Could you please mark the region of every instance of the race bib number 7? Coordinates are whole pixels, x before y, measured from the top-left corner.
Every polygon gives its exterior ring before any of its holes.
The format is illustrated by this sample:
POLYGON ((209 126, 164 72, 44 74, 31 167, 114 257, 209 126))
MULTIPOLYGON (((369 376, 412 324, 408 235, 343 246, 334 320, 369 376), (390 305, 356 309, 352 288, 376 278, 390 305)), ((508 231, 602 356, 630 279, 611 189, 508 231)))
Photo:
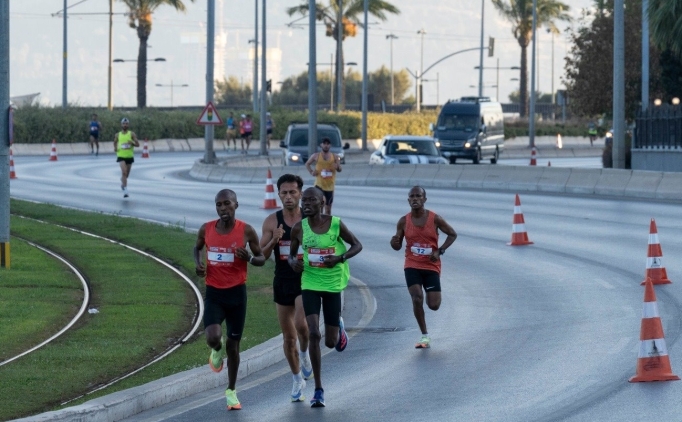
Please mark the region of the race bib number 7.
POLYGON ((318 248, 308 248, 308 262, 311 267, 324 267, 324 257, 328 255, 335 255, 335 248, 328 248, 324 249, 318 248))

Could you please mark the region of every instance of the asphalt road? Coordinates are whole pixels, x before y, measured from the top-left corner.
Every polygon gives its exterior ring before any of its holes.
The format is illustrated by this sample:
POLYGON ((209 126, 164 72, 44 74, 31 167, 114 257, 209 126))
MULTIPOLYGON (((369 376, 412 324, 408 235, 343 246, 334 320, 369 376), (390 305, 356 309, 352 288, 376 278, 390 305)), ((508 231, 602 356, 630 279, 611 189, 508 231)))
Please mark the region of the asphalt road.
MULTIPOLYGON (((523 194, 520 200, 532 246, 509 247, 514 198, 512 193, 429 189, 427 207, 440 214, 458 231, 459 238, 443 258, 443 305, 437 312, 426 311, 433 348, 426 350, 413 349, 419 335, 402 274, 403 253, 393 251, 388 244, 398 218, 408 212, 407 188, 337 187, 333 210, 362 241, 365 250, 350 262, 352 275, 368 285, 377 302, 377 313, 365 329, 356 331, 357 318, 347 322, 354 335, 344 353, 331 352, 323 357, 323 376, 327 408, 314 410, 304 403, 288 403, 291 380, 283 363, 239 381, 237 388, 244 410, 226 414, 222 388, 137 415, 129 420, 187 420, 296 421, 304 419, 326 421, 562 421, 680 420, 682 382, 628 384, 627 379, 634 374, 638 351, 647 245, 650 218, 656 218, 667 271, 674 284, 655 287, 673 372, 682 374, 682 349, 678 341, 682 316, 682 214, 679 204, 574 196, 523 194)), ((138 217, 194 229, 215 216, 213 197, 224 185, 187 180, 186 174, 199 153, 156 154, 149 160, 136 159, 129 183, 130 198, 124 199, 118 183, 119 171, 112 156, 60 157, 58 162, 48 162, 46 157, 24 157, 15 160, 19 179, 11 181, 12 197, 138 217)), ((232 185, 240 200, 237 216, 259 229, 269 211, 263 210, 264 185, 232 185)), ((312 382, 305 391, 312 396, 312 382)))

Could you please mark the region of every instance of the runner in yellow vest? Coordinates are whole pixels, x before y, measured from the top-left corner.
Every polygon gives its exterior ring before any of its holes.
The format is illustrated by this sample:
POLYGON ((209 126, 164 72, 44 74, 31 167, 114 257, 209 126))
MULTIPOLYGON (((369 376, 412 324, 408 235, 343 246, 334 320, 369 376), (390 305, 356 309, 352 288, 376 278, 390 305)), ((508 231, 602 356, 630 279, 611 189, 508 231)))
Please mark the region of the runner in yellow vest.
POLYGON ((120 166, 122 175, 121 178, 121 188, 124 193, 124 199, 129 196, 127 189, 127 182, 134 160, 134 147, 140 145, 134 132, 129 131, 129 121, 126 117, 121 120, 122 130, 115 135, 114 144, 114 150, 117 156, 117 161, 120 166))
POLYGON ((324 209, 324 214, 331 215, 331 210, 334 197, 335 177, 337 172, 341 172, 340 158, 330 151, 332 141, 328 138, 324 138, 321 143, 322 152, 317 152, 312 155, 305 164, 310 174, 316 177, 315 186, 323 191, 325 200, 324 209), (315 163, 315 169, 311 168, 313 163, 315 163))

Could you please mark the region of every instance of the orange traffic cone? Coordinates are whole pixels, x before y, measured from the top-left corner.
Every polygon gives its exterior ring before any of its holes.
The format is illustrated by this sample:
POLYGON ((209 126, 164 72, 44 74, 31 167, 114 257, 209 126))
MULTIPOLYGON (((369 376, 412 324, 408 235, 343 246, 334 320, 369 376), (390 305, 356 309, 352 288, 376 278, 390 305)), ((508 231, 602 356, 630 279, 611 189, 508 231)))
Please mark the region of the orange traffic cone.
POLYGON ((12 150, 10 147, 9 154, 9 161, 10 179, 17 179, 17 177, 15 171, 14 163, 13 158, 12 150))
POLYGON ((681 380, 672 371, 664 336, 662 324, 658 310, 654 288, 651 279, 645 281, 645 291, 640 336, 640 345, 636 371, 636 375, 630 378, 628 382, 639 382, 660 381, 681 380))
POLYGON ((536 156, 537 152, 536 147, 533 147, 531 151, 531 152, 530 166, 536 166, 537 162, 536 161, 536 156))
POLYGON ((511 242, 506 244, 512 246, 517 246, 533 244, 529 239, 525 227, 525 223, 523 214, 521 210, 521 206, 520 199, 518 194, 516 194, 513 219, 512 233, 511 242))
POLYGON ((141 158, 149 158, 148 146, 147 139, 145 138, 143 146, 143 150, 141 158))
POLYGON ((650 224, 650 231, 648 245, 647 263, 646 264, 645 279, 640 285, 644 285, 647 279, 650 279, 654 285, 663 284, 670 284, 671 280, 668 279, 666 270, 662 263, 662 250, 659 241, 655 220, 652 217, 650 224))
POLYGON ((50 154, 49 161, 56 161, 58 160, 57 156, 56 145, 56 141, 54 138, 52 141, 51 150, 50 154))
POLYGON ((271 173, 270 169, 268 169, 266 182, 265 193, 264 205, 263 205, 262 209, 276 209, 280 208, 276 202, 274 189, 272 179, 271 173))

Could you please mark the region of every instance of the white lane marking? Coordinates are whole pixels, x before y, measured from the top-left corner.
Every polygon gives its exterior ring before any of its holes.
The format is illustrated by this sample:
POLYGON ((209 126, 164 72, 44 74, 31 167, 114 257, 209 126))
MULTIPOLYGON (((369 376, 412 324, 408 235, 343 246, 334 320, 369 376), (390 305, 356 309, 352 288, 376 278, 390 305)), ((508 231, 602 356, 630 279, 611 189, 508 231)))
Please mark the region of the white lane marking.
POLYGON ((607 353, 612 355, 616 354, 620 354, 628 345, 633 339, 632 337, 623 337, 612 347, 607 349, 607 353))
POLYGON ((597 278, 597 279, 594 280, 596 283, 607 289, 614 289, 615 287, 610 283, 602 279, 597 278))

